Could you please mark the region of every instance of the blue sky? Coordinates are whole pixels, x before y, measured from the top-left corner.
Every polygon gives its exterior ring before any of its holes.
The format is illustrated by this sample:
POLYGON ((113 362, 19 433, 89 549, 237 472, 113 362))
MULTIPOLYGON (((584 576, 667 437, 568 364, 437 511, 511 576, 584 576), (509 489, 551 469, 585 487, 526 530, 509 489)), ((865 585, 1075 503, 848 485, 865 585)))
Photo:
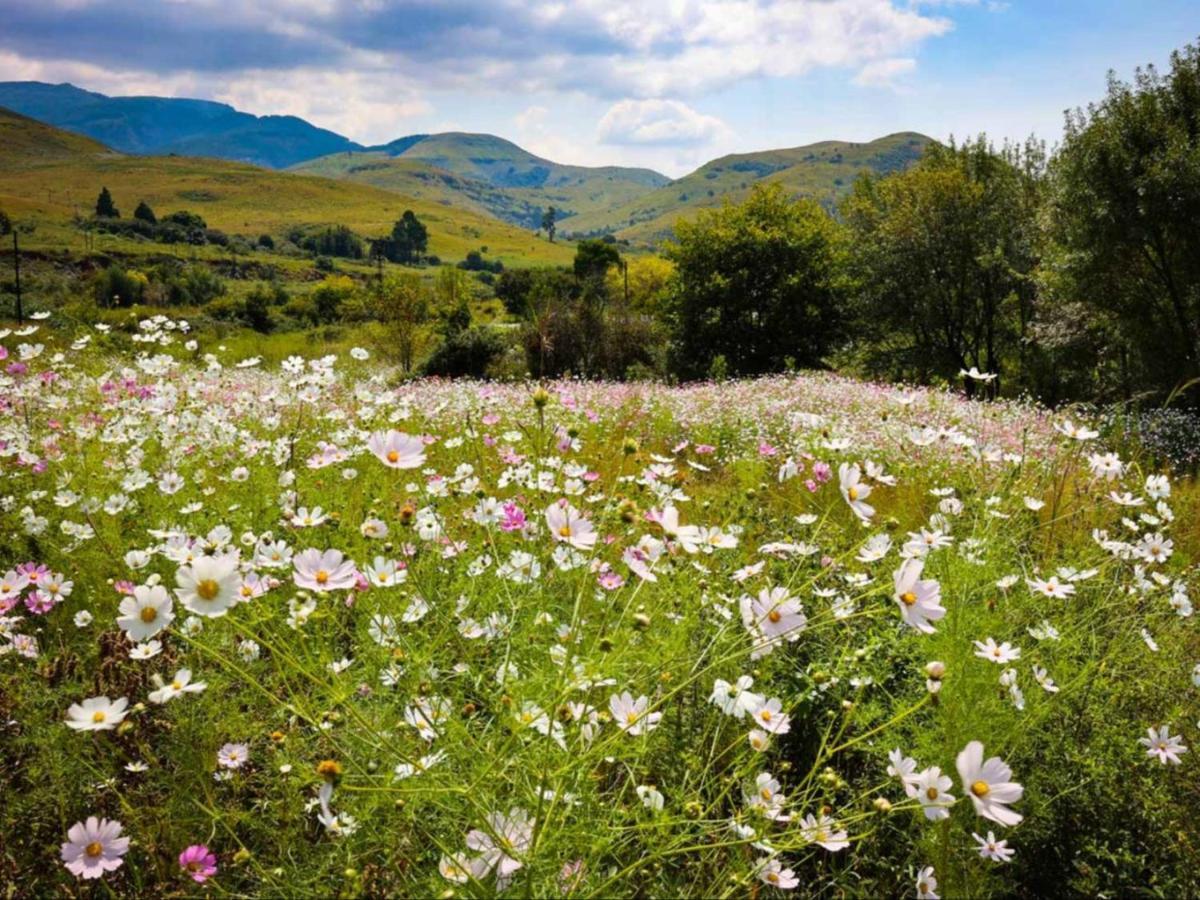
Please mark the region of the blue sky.
POLYGON ((910 129, 941 138, 985 131, 996 138, 1022 138, 1032 132, 1052 142, 1060 135, 1063 110, 1101 97, 1108 68, 1127 78, 1140 63, 1166 64, 1171 50, 1200 38, 1199 0, 557 0, 255 0, 0 0, 0 80, 66 81, 108 94, 149 94, 217 99, 256 114, 291 113, 369 144, 417 132, 464 130, 497 133, 559 162, 646 165, 677 176, 718 155, 832 139, 865 140, 910 129))

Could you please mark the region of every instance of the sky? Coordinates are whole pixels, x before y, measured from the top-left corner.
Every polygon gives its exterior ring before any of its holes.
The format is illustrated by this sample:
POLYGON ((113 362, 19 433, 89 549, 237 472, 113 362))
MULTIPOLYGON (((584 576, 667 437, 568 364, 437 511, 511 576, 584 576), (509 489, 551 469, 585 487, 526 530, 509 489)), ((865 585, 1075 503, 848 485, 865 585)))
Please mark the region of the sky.
POLYGON ((368 145, 408 134, 455 130, 495 133, 559 163, 647 166, 675 177, 721 155, 832 140, 867 141, 896 131, 918 131, 939 139, 985 132, 999 142, 1035 134, 1053 144, 1062 133, 1063 111, 1102 97, 1109 69, 1126 79, 1147 62, 1164 67, 1172 50, 1200 39, 1200 0, 660 0, 95 0, 0 0, 0 80, 67 82, 106 94, 193 97, 222 101, 254 114, 292 114, 368 145))

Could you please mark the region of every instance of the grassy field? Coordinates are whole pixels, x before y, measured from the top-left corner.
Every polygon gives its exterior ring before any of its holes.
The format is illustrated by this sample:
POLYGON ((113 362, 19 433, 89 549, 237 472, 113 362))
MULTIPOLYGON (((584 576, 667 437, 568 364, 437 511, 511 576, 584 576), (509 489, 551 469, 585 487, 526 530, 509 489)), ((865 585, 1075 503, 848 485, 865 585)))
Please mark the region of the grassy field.
MULTIPOLYGON (((211 227, 254 240, 264 232, 278 239, 293 226, 343 224, 364 237, 386 234, 403 211, 411 208, 429 229, 429 252, 451 262, 463 259, 469 251, 487 247, 486 256, 514 266, 569 263, 573 248, 550 242, 529 231, 473 212, 364 185, 270 170, 218 160, 181 157, 144 157, 119 155, 94 142, 0 109, 0 205, 10 216, 37 226, 24 242, 30 250, 84 249, 84 237, 72 224, 77 216, 91 216, 100 187, 107 186, 123 215, 130 216, 139 201, 145 200, 160 215, 183 209, 200 214, 211 227)), ((164 253, 164 245, 109 239, 111 248, 123 252, 164 253)))
POLYGON ((1188 479, 1156 474, 1120 434, 1098 434, 1042 408, 812 374, 674 388, 645 384, 404 381, 345 333, 276 366, 237 334, 195 333, 164 317, 94 329, 51 318, 0 339, 0 625, 0 880, 21 895, 768 897, 790 890, 817 897, 940 896, 1189 896, 1198 892, 1196 718, 1200 646, 1194 622, 1200 493, 1188 479))

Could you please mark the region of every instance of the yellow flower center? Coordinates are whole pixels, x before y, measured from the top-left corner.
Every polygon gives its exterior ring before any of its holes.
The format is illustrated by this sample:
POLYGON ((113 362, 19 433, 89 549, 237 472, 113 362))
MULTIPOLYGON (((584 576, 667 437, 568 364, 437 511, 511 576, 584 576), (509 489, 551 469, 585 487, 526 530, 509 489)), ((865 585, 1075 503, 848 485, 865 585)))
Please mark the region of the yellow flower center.
POLYGON ((859 492, 857 487, 850 487, 847 492, 849 500, 853 501, 857 500, 859 496, 859 492))
POLYGON ((906 591, 900 595, 900 599, 905 605, 910 606, 914 605, 917 599, 915 593, 911 591, 906 591))
POLYGON ((780 879, 778 874, 774 872, 771 872, 766 875, 766 880, 773 884, 778 883, 780 879))
POLYGON ((206 601, 212 601, 219 595, 219 583, 215 580, 210 578, 198 581, 196 587, 196 593, 198 597, 206 601))
POLYGON ((315 579, 317 583, 322 585, 326 584, 329 578, 329 573, 324 570, 319 570, 316 574, 315 579))
POLYGON ((979 780, 970 785, 972 793, 981 798, 987 796, 990 792, 990 786, 985 781, 979 780))
POLYGON ((387 460, 392 463, 396 463, 399 459, 399 453, 393 449, 386 454, 387 460))
POLYGON ((103 723, 106 719, 106 714, 103 710, 98 710, 93 713, 92 720, 95 723, 103 723))
POLYGON ((182 690, 183 685, 180 681, 176 680, 171 683, 172 689, 178 691, 182 690))
POLYGON ((572 533, 569 525, 564 525, 558 530, 558 534, 562 537, 566 538, 571 536, 572 533))
POLYGON ((778 623, 782 617, 780 612, 776 609, 772 609, 768 614, 767 619, 772 623, 778 623))
POLYGON ((937 799, 939 795, 939 792, 937 788, 932 786, 927 789, 926 794, 927 798, 932 801, 937 799))
POLYGON ((765 722, 770 722, 772 719, 772 712, 768 709, 764 709, 760 711, 760 718, 765 722))
POLYGON ((771 790, 768 788, 763 788, 760 792, 761 798, 765 801, 770 801, 772 794, 771 790))
POLYGON ((103 847, 101 843, 97 841, 93 841, 86 846, 85 851, 86 855, 93 858, 100 856, 103 851, 103 847))
POLYGON ((638 714, 635 712, 628 712, 626 718, 627 724, 631 725, 637 722, 638 718, 638 714))
POLYGON ((145 624, 153 623, 157 618, 158 614, 156 608, 151 606, 146 606, 141 609, 140 614, 140 618, 145 624))

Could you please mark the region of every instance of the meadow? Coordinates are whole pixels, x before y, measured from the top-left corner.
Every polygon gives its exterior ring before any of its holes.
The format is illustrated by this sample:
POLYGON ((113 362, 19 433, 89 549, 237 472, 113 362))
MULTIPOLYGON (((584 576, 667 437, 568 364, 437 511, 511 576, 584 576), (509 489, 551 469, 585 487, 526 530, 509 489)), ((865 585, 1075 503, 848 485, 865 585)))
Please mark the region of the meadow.
POLYGON ((121 326, 42 321, 0 335, 0 878, 10 896, 783 896, 1178 896, 1197 892, 1196 704, 1200 656, 1194 621, 1197 493, 1190 479, 1155 469, 1139 448, 1075 415, 1016 401, 974 402, 956 393, 805 374, 676 387, 568 381, 524 384, 402 379, 362 347, 267 362, 161 315, 121 326))

